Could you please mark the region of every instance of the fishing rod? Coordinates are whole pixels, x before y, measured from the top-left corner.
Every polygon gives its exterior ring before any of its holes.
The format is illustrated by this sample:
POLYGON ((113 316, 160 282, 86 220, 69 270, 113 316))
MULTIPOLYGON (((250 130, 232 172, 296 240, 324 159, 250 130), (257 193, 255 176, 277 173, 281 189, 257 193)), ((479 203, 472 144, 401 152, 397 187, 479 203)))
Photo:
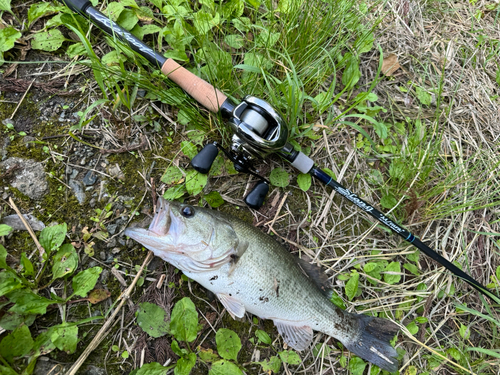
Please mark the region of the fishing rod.
POLYGON ((301 173, 307 173, 332 189, 396 233, 407 242, 419 249, 480 292, 495 301, 499 302, 500 298, 466 273, 425 244, 413 234, 399 225, 354 193, 341 185, 315 164, 313 160, 300 151, 296 151, 288 141, 289 130, 285 121, 271 105, 262 99, 252 96, 247 96, 238 104, 233 103, 229 98, 212 85, 189 71, 170 58, 166 58, 134 36, 93 7, 89 0, 58 0, 73 11, 87 18, 105 32, 127 44, 133 50, 146 59, 199 103, 211 112, 218 114, 225 120, 233 133, 230 150, 226 150, 216 142, 208 144, 192 159, 191 164, 196 171, 207 174, 220 149, 234 163, 236 170, 256 176, 261 179, 243 201, 250 207, 256 209, 261 207, 269 190, 269 182, 258 174, 252 165, 256 159, 264 159, 271 154, 276 153, 284 158, 301 173))

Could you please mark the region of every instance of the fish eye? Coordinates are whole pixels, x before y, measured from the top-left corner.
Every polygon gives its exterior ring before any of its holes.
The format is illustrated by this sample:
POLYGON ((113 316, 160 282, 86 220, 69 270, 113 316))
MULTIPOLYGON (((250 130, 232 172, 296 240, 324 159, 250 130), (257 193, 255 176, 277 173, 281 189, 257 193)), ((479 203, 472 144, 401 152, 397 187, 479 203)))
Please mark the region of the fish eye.
POLYGON ((181 213, 184 217, 189 218, 193 216, 194 216, 195 212, 194 208, 192 206, 186 205, 181 209, 181 213))

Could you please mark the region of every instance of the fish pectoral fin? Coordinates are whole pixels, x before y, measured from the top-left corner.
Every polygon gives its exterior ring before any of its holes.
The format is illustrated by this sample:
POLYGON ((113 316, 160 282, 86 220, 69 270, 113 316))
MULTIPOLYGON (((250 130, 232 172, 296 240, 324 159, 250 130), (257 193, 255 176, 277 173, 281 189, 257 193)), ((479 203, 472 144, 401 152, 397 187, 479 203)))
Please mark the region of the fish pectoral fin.
POLYGON ((277 328, 279 333, 283 338, 285 342, 295 350, 303 350, 307 348, 310 344, 312 340, 313 336, 313 329, 309 326, 299 326, 291 325, 290 322, 286 322, 277 320, 273 320, 277 328))
POLYGON ((225 293, 218 293, 217 296, 222 304, 233 318, 233 319, 236 317, 241 318, 244 316, 245 312, 245 307, 240 301, 233 297, 225 293))

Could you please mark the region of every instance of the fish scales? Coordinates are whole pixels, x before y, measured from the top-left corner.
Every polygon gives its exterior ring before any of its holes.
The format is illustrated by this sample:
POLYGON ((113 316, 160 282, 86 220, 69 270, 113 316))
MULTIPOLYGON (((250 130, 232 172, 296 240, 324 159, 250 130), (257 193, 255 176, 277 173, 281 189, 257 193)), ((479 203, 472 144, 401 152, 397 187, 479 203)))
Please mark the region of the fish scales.
POLYGON ((148 230, 140 228, 128 228, 125 234, 139 242, 163 259, 177 267, 186 275, 214 293, 233 317, 240 317, 249 312, 262 318, 273 320, 284 340, 292 347, 298 350, 307 349, 312 339, 314 329, 340 340, 350 351, 390 372, 397 371, 396 351, 388 344, 400 328, 389 320, 348 313, 333 304, 304 272, 290 253, 272 237, 235 217, 217 211, 166 201, 160 197, 158 210, 148 230))

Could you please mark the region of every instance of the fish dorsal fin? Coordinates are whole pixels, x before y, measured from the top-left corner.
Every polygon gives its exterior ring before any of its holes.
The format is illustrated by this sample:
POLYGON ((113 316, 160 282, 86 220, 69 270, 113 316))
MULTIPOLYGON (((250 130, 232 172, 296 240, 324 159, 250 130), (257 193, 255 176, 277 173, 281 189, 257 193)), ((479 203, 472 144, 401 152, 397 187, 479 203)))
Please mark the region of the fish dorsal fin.
POLYGON ((308 278, 310 278, 327 298, 330 298, 332 294, 331 283, 323 268, 315 264, 311 264, 305 255, 303 258, 296 257, 297 262, 300 268, 301 268, 308 278))
POLYGON ((218 293, 217 296, 222 304, 233 318, 233 319, 236 317, 241 318, 244 316, 245 312, 245 307, 240 301, 233 297, 225 293, 218 293))
POLYGON ((313 336, 313 331, 311 327, 307 326, 298 326, 290 325, 289 322, 285 322, 277 320, 273 320, 277 328, 279 333, 283 338, 286 343, 291 347, 296 350, 303 350, 307 348, 310 344, 312 340, 313 336))

